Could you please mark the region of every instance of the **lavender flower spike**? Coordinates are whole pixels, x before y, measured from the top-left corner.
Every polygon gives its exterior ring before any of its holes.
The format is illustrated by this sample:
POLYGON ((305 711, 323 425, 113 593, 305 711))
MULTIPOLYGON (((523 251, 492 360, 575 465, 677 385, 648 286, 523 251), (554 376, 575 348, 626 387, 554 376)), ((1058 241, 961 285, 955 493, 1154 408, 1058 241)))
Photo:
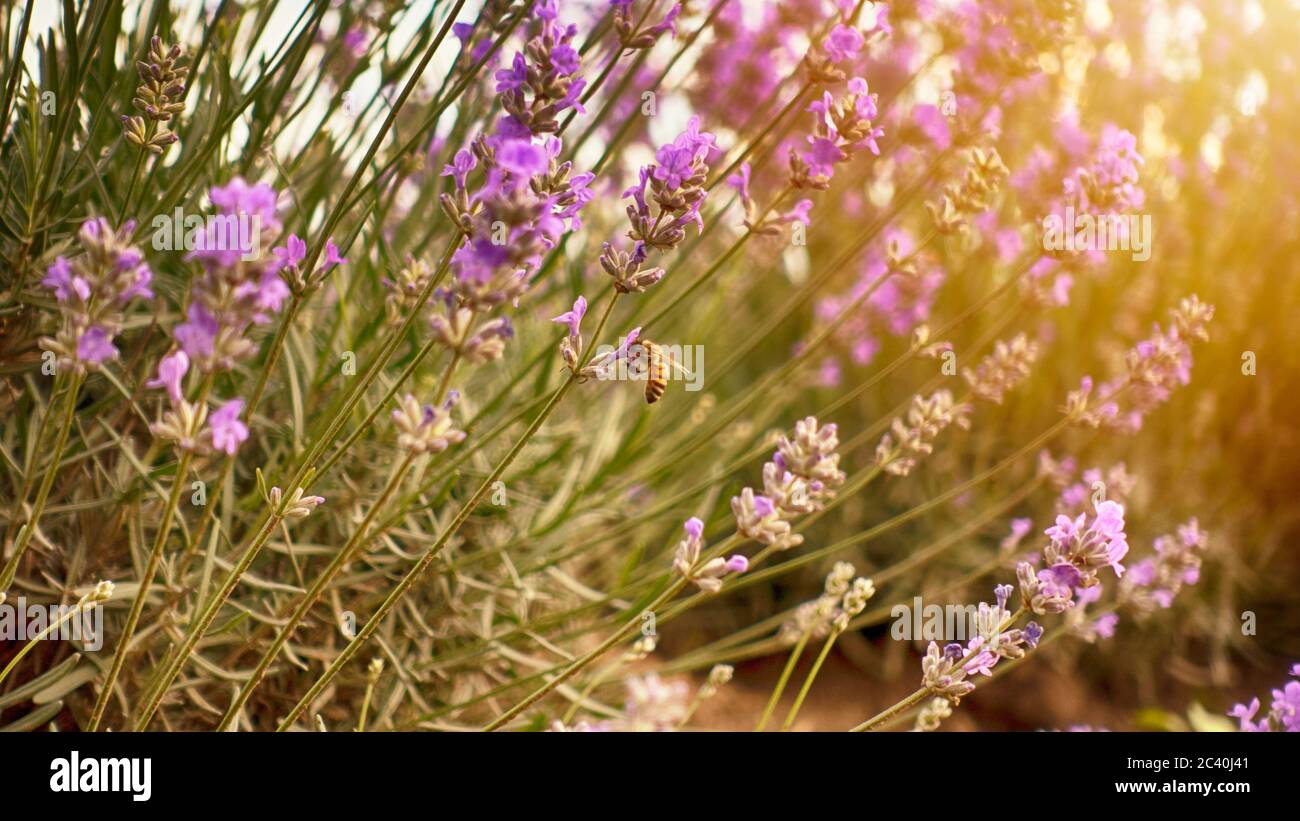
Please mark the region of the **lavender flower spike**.
POLYGON ((398 445, 413 454, 434 453, 442 451, 466 439, 466 432, 455 429, 450 412, 459 399, 459 395, 453 392, 441 406, 423 405, 410 393, 399 399, 399 407, 391 413, 399 432, 398 445))
MULTIPOLYGON (((1300 681, 1288 681, 1282 688, 1272 690, 1272 701, 1269 711, 1256 722, 1255 718, 1261 707, 1260 699, 1254 698, 1247 704, 1238 704, 1227 714, 1240 720, 1240 729, 1244 732, 1300 732, 1300 681)), ((1290 674, 1295 677, 1300 677, 1300 663, 1291 667, 1290 674)))
POLYGON ((584 296, 579 296, 575 301, 571 310, 553 318, 551 322, 568 325, 569 337, 573 339, 580 339, 580 324, 587 311, 587 302, 584 296))
POLYGON ((563 361, 572 371, 577 369, 583 346, 580 328, 581 322, 587 311, 587 302, 584 296, 579 296, 575 301, 571 310, 551 319, 553 323, 568 325, 568 334, 561 342, 561 353, 563 361))
POLYGON ((49 268, 42 284, 54 292, 62 324, 55 336, 42 338, 39 343, 43 349, 55 353, 59 364, 80 373, 98 369, 104 362, 119 356, 113 340, 124 324, 123 311, 133 298, 153 298, 150 288, 152 273, 140 251, 128 242, 136 224, 128 222, 115 232, 104 218, 94 218, 84 222, 78 235, 85 253, 70 260, 59 256, 49 268))
POLYGON ((673 563, 674 572, 706 593, 716 593, 722 589, 722 578, 729 574, 746 572, 749 567, 748 559, 739 553, 726 559, 716 557, 701 563, 703 544, 703 523, 697 518, 692 517, 683 525, 687 536, 678 544, 673 563))
POLYGON ((278 487, 272 487, 269 492, 269 502, 274 510, 283 510, 283 517, 289 519, 299 519, 306 518, 318 506, 326 501, 322 496, 305 496, 302 487, 297 488, 285 501, 282 490, 278 487))

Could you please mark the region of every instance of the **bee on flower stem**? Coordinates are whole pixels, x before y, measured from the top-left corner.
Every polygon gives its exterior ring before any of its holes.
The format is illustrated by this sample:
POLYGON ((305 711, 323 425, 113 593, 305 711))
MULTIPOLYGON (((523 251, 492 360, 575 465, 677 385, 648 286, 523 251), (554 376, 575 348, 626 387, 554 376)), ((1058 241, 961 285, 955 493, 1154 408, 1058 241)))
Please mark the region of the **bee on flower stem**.
POLYGON ((647 339, 641 339, 638 344, 640 351, 638 355, 639 365, 638 376, 643 372, 647 382, 644 393, 646 404, 653 404, 664 395, 670 375, 670 368, 675 369, 690 379, 694 375, 678 363, 656 343, 647 339))

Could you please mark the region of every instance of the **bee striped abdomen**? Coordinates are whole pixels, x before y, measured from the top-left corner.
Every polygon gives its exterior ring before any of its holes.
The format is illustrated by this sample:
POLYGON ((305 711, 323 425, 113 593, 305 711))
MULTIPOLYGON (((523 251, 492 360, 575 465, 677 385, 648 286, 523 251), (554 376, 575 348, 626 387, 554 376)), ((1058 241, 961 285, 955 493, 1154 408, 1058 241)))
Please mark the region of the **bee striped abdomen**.
POLYGON ((662 353, 657 346, 652 343, 645 343, 644 348, 648 358, 647 373, 647 382, 645 392, 645 399, 648 404, 652 404, 663 396, 669 376, 667 363, 662 353))

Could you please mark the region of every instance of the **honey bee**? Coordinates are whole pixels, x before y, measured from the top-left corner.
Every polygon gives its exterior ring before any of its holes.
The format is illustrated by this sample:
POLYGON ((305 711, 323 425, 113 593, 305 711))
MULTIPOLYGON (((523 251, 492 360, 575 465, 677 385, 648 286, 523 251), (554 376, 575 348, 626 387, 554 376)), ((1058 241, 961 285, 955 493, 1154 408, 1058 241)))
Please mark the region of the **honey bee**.
POLYGON ((664 395, 670 375, 670 368, 674 368, 688 377, 692 377, 691 372, 672 359, 659 345, 647 339, 641 339, 639 344, 644 362, 643 366, 646 377, 645 400, 647 404, 653 404, 664 395))

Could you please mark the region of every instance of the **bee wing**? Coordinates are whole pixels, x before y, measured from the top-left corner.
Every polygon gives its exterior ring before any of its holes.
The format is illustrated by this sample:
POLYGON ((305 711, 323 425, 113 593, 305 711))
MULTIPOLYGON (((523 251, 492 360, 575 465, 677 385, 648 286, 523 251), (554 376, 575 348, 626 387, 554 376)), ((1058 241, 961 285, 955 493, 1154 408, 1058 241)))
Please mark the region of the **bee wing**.
POLYGON ((677 361, 666 355, 662 355, 663 360, 676 370, 688 377, 694 378, 694 374, 688 369, 679 364, 677 361))

